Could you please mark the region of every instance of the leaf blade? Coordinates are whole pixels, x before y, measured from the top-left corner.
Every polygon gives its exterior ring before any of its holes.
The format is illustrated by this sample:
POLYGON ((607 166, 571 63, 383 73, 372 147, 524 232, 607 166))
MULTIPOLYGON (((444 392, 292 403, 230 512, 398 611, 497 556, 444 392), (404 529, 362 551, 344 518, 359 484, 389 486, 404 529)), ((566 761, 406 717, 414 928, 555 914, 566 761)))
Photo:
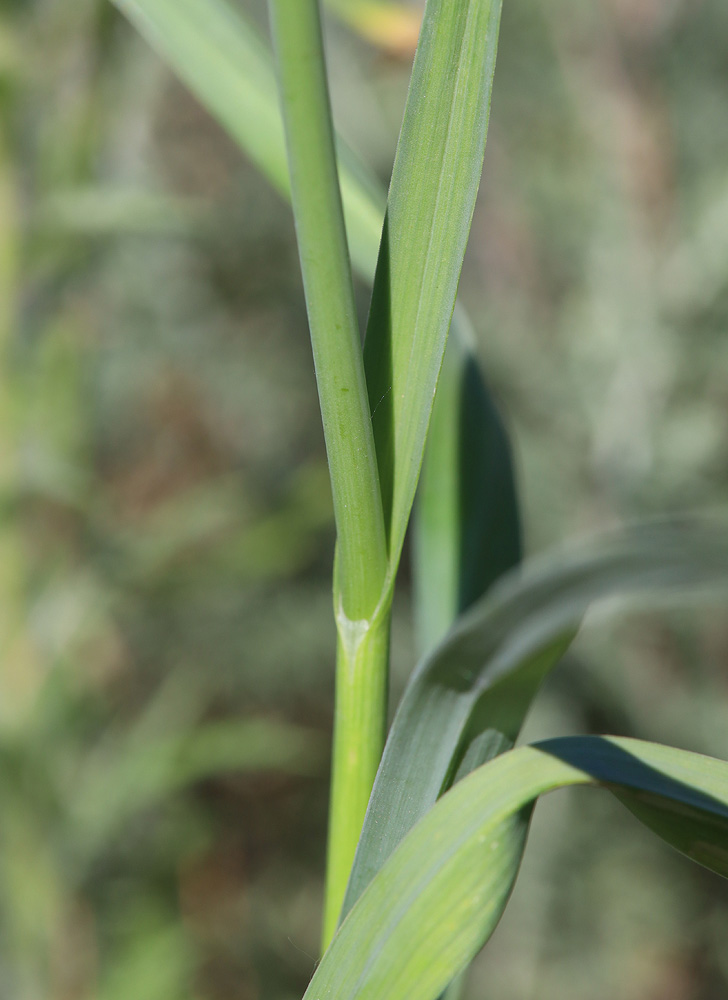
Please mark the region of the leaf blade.
MULTIPOLYGON (((233 138, 285 199, 291 199, 283 128, 276 93, 276 82, 270 52, 243 15, 224 0, 112 0, 233 138)), ((349 248, 354 268, 369 283, 374 278, 387 197, 376 178, 344 143, 337 141, 339 174, 349 248)), ((452 370, 476 366, 465 311, 459 309, 452 320, 452 370)), ((497 440, 501 429, 494 407, 494 424, 482 423, 483 441, 497 440)), ((425 461, 436 469, 439 480, 447 473, 440 459, 434 455, 425 461)), ((449 404, 457 418, 461 401, 452 393, 449 404)), ((435 415, 436 422, 447 423, 446 405, 439 406, 442 419, 435 415)), ((505 492, 512 491, 512 483, 505 482, 505 492)), ((369 338, 369 351, 373 350, 373 339, 369 338)), ((379 397, 371 408, 377 409, 379 397)))
POLYGON ((370 619, 379 605, 387 569, 386 543, 375 451, 340 190, 318 0, 268 0, 277 57, 277 71, 285 129, 295 223, 331 483, 337 533, 337 571, 335 579, 336 608, 353 621, 370 619))
POLYGON ((568 647, 586 611, 593 603, 611 598, 640 595, 646 605, 659 604, 707 586, 724 586, 728 580, 728 540, 721 526, 667 522, 645 523, 573 550, 567 557, 535 559, 521 574, 511 574, 464 615, 438 649, 420 663, 408 685, 392 725, 375 783, 344 903, 344 916, 401 840, 452 782, 474 739, 486 744, 473 747, 473 766, 513 744, 540 684, 568 647))
POLYGON ((390 526, 390 573, 395 577, 422 462, 425 442, 454 304, 484 156, 501 8, 501 0, 463 0, 447 5, 440 0, 427 0, 393 172, 364 349, 365 365, 379 465, 385 517, 390 526))
POLYGON ((312 980, 303 1000, 336 996, 338 1000, 370 1000, 385 995, 391 1000, 433 1000, 486 942, 503 911, 517 870, 533 804, 539 795, 572 784, 604 785, 619 794, 649 794, 655 809, 679 818, 680 836, 687 845, 709 830, 710 848, 700 847, 697 860, 723 875, 728 875, 728 857, 724 847, 728 833, 728 763, 688 752, 627 739, 596 737, 571 737, 512 750, 476 770, 446 794, 411 831, 366 890, 339 931, 312 980))
POLYGON ((519 565, 523 555, 520 519, 513 460, 508 434, 482 376, 472 348, 473 339, 466 316, 457 308, 452 328, 459 333, 448 341, 431 421, 415 509, 413 540, 413 578, 419 647, 422 654, 430 652, 451 627, 456 618, 482 596, 503 574, 519 565))

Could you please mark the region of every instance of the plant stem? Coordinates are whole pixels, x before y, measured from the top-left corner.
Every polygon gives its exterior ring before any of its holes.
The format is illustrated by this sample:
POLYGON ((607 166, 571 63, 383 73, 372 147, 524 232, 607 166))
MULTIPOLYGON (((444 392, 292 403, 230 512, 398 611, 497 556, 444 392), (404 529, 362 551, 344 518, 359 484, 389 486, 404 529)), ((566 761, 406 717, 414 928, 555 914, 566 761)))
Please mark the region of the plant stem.
POLYGON ((340 193, 326 75, 318 0, 270 0, 271 19, 278 58, 279 81, 291 176, 293 206, 331 480, 338 542, 338 602, 348 619, 355 620, 370 619, 380 601, 387 568, 387 548, 374 443, 340 193))
POLYGON ((325 909, 324 947, 335 929, 371 789, 383 748, 388 677, 389 610, 388 552, 377 465, 338 176, 318 0, 269 0, 291 177, 292 198, 332 488, 337 537, 334 597, 338 633, 334 741, 325 909))
POLYGON ((332 779, 323 935, 323 951, 327 947, 336 929, 371 790, 382 753, 386 723, 390 615, 388 610, 365 629, 361 623, 351 622, 348 629, 340 623, 337 650, 336 693, 332 779))

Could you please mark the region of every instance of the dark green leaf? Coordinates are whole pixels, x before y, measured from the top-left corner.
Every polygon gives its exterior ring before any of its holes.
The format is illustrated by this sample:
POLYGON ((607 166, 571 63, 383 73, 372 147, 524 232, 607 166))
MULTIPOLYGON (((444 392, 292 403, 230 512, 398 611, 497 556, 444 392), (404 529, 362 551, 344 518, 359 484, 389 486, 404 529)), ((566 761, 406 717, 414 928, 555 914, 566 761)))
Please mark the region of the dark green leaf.
POLYGON ((445 355, 431 422, 414 519, 414 573, 415 601, 420 649, 426 654, 442 639, 460 613, 468 609, 502 575, 516 566, 522 558, 520 521, 510 445, 504 425, 488 391, 470 346, 466 317, 456 314, 460 336, 452 337, 445 355))

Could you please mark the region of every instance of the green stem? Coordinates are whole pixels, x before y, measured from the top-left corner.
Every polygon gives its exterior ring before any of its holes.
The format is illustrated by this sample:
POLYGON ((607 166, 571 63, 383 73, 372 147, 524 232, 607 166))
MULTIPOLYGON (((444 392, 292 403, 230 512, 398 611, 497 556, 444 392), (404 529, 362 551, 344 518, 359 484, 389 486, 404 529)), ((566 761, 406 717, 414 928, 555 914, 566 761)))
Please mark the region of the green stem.
POLYGON ((332 487, 338 543, 338 605, 350 620, 370 619, 380 601, 387 568, 387 549, 376 458, 338 178, 323 48, 318 0, 270 0, 271 19, 278 58, 278 71, 291 177, 293 206, 332 487))
POLYGON ((351 622, 348 629, 340 622, 337 649, 337 661, 332 780, 323 935, 323 950, 327 947, 336 929, 373 782, 382 754, 386 723, 390 615, 388 610, 368 627, 361 628, 363 623, 351 622))
POLYGON ((318 0, 269 0, 290 169, 292 198, 332 488, 337 534, 337 547, 334 594, 338 635, 335 722, 325 909, 324 947, 335 929, 371 789, 383 748, 388 677, 389 606, 388 552, 377 465, 337 168, 318 0))

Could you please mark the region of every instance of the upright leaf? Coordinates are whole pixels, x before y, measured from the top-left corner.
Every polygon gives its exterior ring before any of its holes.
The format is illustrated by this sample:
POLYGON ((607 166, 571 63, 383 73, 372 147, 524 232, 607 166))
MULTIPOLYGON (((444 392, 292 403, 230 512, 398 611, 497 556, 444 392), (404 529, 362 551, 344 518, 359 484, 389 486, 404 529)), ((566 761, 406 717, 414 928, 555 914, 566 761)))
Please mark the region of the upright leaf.
POLYGON ((420 471, 427 432, 452 314, 483 162, 502 0, 427 0, 390 187, 365 346, 365 365, 376 443, 385 516, 390 526, 390 572, 396 571, 420 471))
POLYGON ((112 0, 148 42, 175 70, 180 77, 245 151, 278 190, 287 195, 290 187, 283 129, 279 107, 276 81, 270 54, 255 32, 230 4, 222 0, 112 0))
POLYGON ((285 125, 295 223, 331 481, 337 533, 336 611, 353 622, 372 618, 379 605, 386 572, 386 544, 375 451, 340 190, 318 0, 268 0, 276 47, 279 85, 285 125))
POLYGON ((480 598, 500 576, 517 566, 522 557, 521 529, 511 450, 506 430, 486 386, 472 350, 467 318, 459 310, 455 312, 460 335, 449 339, 433 410, 414 517, 414 592, 419 648, 423 654, 429 653, 444 636, 458 616, 480 598))
MULTIPOLYGON (((276 94, 276 83, 269 51, 240 11, 224 0, 113 0, 280 192, 290 198, 283 129, 276 94)), ((433 481, 449 496, 466 497, 459 479, 465 469, 461 462, 449 463, 446 450, 460 447, 454 439, 465 404, 460 394, 465 386, 481 411, 478 421, 469 425, 469 434, 477 436, 472 449, 492 470, 492 489, 506 498, 514 493, 507 447, 498 415, 477 372, 463 311, 452 322, 450 388, 444 395, 436 419, 447 429, 445 450, 434 448, 427 460, 433 481)), ((373 279, 386 197, 369 171, 345 145, 338 142, 339 172, 350 253, 354 266, 365 280, 373 279)), ((451 532, 452 523, 431 537, 426 564, 436 550, 451 566, 459 579, 458 563, 466 549, 451 532)), ((477 510, 482 506, 482 518, 489 510, 487 495, 491 485, 482 479, 469 494, 468 509, 477 510)), ((490 61, 484 68, 485 97, 489 97, 495 30, 487 35, 490 61)), ((454 111, 462 110, 463 92, 449 76, 454 111)), ((481 572, 485 561, 478 563, 479 589, 496 574, 491 570, 481 572)), ((413 457, 408 483, 413 491, 421 458, 413 457)), ((483 141, 487 105, 474 116, 483 141)), ((467 9, 472 26, 484 13, 471 3, 467 9)), ((460 221, 463 246, 470 217, 466 211, 460 221)), ((517 524, 516 508, 504 517, 508 523, 517 524)), ((474 197, 475 175, 464 195, 474 197)), ((460 84, 472 75, 457 68, 460 84)), ((457 608, 462 606, 463 588, 458 584, 457 608)), ((438 217, 447 235, 447 219, 442 217, 441 205, 438 217)), ((494 4, 491 17, 496 24, 499 4, 494 4)), ((456 606, 448 602, 445 622, 456 606)), ((509 544, 512 554, 518 543, 514 537, 509 544)), ((434 245, 427 259, 434 266, 434 245)), ((370 331, 370 352, 377 334, 370 331)), ((441 224, 432 235, 444 236, 441 224)), ((424 432, 427 416, 419 430, 424 432)), ((479 162, 472 173, 479 173, 479 162)))
MULTIPOLYGON (((270 52, 241 12, 224 0, 113 0, 284 197, 291 197, 284 139, 270 52)), ((486 515, 491 509, 481 490, 504 499, 496 504, 506 524, 517 524, 517 510, 505 510, 506 498, 515 494, 506 443, 496 410, 477 371, 464 310, 460 309, 451 323, 454 341, 447 373, 449 383, 435 417, 437 439, 448 443, 432 449, 427 462, 443 496, 458 497, 470 510, 484 506, 480 521, 470 520, 476 531, 485 531, 486 515), (482 416, 467 429, 474 452, 486 464, 469 466, 482 477, 485 466, 493 471, 488 484, 482 480, 466 491, 460 482, 451 478, 466 471, 460 462, 450 461, 446 450, 461 447, 453 441, 465 406, 460 391, 470 393, 482 416)), ((386 197, 377 180, 355 154, 338 140, 339 174, 352 265, 367 282, 373 280, 381 234, 386 197)), ((441 519, 442 510, 428 513, 428 498, 423 499, 423 515, 429 526, 425 564, 436 558, 454 566, 464 550, 441 519)), ((475 116, 478 131, 487 113, 499 3, 493 3, 485 73, 484 104, 475 116)), ((386 388, 373 405, 380 432, 390 402, 386 388)), ((367 354, 370 358, 387 331, 379 326, 369 330, 367 354)), ((422 437, 419 456, 413 455, 408 483, 413 491, 421 458, 422 437)), ((463 245, 470 217, 464 208, 461 221, 463 245)), ((391 211, 398 201, 399 182, 392 190, 391 211)), ((434 318, 439 340, 443 341, 442 319, 434 318)), ((512 553, 519 547, 514 537, 504 548, 512 553)), ((422 435, 426 429, 428 401, 424 401, 422 435)), ((430 359, 436 376, 441 356, 430 359)), ((417 88, 422 91, 421 60, 417 88)), ((472 189, 462 192, 466 200, 472 199, 472 189)), ((477 138, 468 122, 470 140, 477 138)), ((436 246, 427 258, 434 263, 436 246)), ((411 101, 417 96, 414 79, 411 101)), ((457 610, 466 606, 458 597, 457 610)), ((456 608, 449 603, 446 617, 456 608)))

